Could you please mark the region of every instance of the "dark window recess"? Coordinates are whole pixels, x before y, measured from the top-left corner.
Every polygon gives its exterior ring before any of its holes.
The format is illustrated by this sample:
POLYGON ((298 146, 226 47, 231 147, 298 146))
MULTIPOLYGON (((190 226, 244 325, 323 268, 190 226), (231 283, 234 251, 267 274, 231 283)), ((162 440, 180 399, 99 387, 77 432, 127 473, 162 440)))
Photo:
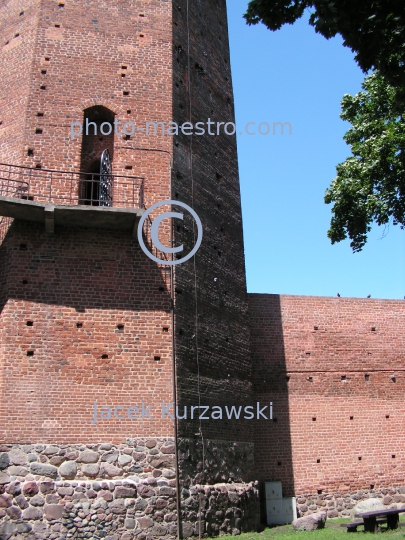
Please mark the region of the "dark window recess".
POLYGON ((29 156, 33 156, 34 154, 34 153, 33 149, 28 149, 27 151, 27 155, 29 156))
POLYGON ((162 292, 164 292, 165 288, 164 290, 164 287, 159 287, 159 291, 162 292))
POLYGON ((43 132, 43 130, 38 128, 35 130, 36 135, 37 134, 42 134, 43 132))
POLYGON ((167 333, 169 330, 169 328, 167 327, 163 327, 163 332, 167 333))
POLYGON ((123 95, 126 96, 128 96, 129 95, 129 91, 123 91, 123 95))
POLYGON ((28 250, 27 249, 27 244, 20 244, 19 249, 19 250, 24 251, 28 250))
POLYGON ((376 331, 376 329, 377 328, 373 327, 372 326, 371 331, 375 332, 373 331, 376 331))
POLYGON ((369 374, 365 374, 365 381, 369 381, 370 379, 370 375, 369 374))
POLYGON ((372 489, 373 490, 375 486, 373 485, 375 484, 370 484, 370 489, 372 489))
POLYGON ((33 321, 28 320, 26 323, 27 326, 33 326, 33 321))
POLYGON ((278 419, 277 418, 273 418, 273 422, 278 422, 278 419))
POLYGON ((342 375, 341 378, 342 381, 345 381, 346 379, 346 375, 342 375))
POLYGON ((34 356, 34 351, 32 350, 28 350, 26 354, 28 356, 34 356))
POLYGON ((311 382, 313 382, 313 377, 309 376, 311 377, 308 377, 308 381, 311 382))
POLYGON ((41 169, 42 168, 41 164, 36 164, 35 167, 37 169, 41 169))
POLYGON ((350 420, 353 420, 355 418, 352 416, 350 416, 350 420))
POLYGON ((55 24, 55 28, 60 28, 60 24, 55 24))
POLYGON ((133 166, 131 165, 126 165, 125 168, 127 170, 132 170, 133 166))
POLYGON ((37 117, 43 117, 44 115, 45 114, 41 112, 37 112, 37 117))
POLYGON ((45 57, 45 61, 49 62, 50 61, 50 57, 45 57))
POLYGON ((388 415, 386 415, 386 419, 389 419, 391 417, 388 415))
POLYGON ((320 328, 318 326, 314 326, 314 330, 316 331, 320 328))
POLYGON ((358 460, 361 461, 362 459, 361 455, 360 457, 359 455, 358 460))
POLYGON ((124 329, 124 325, 122 324, 118 324, 117 326, 117 330, 119 331, 123 331, 124 329))
POLYGON ((317 459, 317 463, 320 463, 322 461, 319 459, 317 459))
POLYGON ((203 68, 200 64, 196 63, 195 66, 195 68, 198 74, 202 74, 204 73, 204 69, 203 68))
POLYGON ((108 359, 108 355, 106 354, 104 354, 100 357, 103 359, 108 359))
POLYGON ((289 382, 291 377, 290 376, 286 376, 286 381, 289 382))
POLYGON ((161 357, 159 356, 154 356, 154 360, 156 361, 160 361, 161 359, 161 357))
POLYGON ((19 14, 19 16, 23 16, 24 15, 24 11, 21 11, 19 14))
POLYGON ((40 88, 42 90, 46 90, 46 86, 45 85, 41 85, 40 88))
POLYGON ((79 322, 77 323, 76 324, 77 329, 78 328, 82 328, 83 327, 83 323, 79 322))
POLYGON ((316 421, 318 419, 316 417, 312 417, 312 421, 316 421))
POLYGON ((26 285, 27 283, 28 285, 28 280, 22 280, 22 284, 26 285))
POLYGON ((282 463, 280 460, 278 463, 277 461, 277 466, 279 466, 279 468, 282 464, 282 463))
POLYGON ((320 489, 318 490, 317 491, 318 495, 321 495, 322 494, 322 490, 320 489))
POLYGON ((394 453, 392 456, 392 459, 395 459, 396 455, 394 453))
POLYGON ((131 110, 127 110, 127 112, 126 110, 127 114, 131 114, 131 110))
POLYGON ((41 70, 41 74, 45 75, 47 72, 46 70, 41 70))

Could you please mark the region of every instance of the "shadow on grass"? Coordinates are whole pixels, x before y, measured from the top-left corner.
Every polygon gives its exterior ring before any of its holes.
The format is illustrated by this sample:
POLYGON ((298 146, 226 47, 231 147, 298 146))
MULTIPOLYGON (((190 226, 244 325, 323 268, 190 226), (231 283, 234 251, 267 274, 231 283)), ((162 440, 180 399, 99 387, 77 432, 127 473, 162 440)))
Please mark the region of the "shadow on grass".
MULTIPOLYGON (((358 533, 348 533, 345 528, 341 527, 341 523, 348 523, 347 519, 340 518, 338 519, 328 520, 324 529, 313 531, 295 531, 291 525, 267 527, 261 533, 246 533, 239 536, 240 540, 271 540, 275 539, 280 540, 310 540, 339 540, 343 539, 350 540, 355 540, 356 537, 365 538, 375 538, 375 535, 371 533, 365 533, 359 529, 358 533)), ((384 527, 381 527, 378 534, 382 534, 384 539, 391 540, 389 539, 405 540, 405 526, 395 530, 388 530, 384 527)))

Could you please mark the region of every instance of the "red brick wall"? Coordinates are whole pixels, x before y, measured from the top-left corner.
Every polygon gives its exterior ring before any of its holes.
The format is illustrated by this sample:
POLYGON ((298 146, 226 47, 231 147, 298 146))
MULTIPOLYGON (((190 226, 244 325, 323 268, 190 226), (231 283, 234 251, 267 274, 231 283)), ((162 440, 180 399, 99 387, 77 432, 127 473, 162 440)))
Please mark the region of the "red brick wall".
MULTIPOLYGON (((146 258, 128 233, 73 229, 62 229, 47 237, 41 225, 27 225, 15 221, 0 251, 7 250, 9 273, 7 277, 8 300, 1 315, 2 365, 0 408, 2 441, 22 443, 44 441, 68 444, 81 441, 92 442, 103 440, 122 442, 129 436, 172 436, 173 430, 172 421, 161 419, 160 403, 172 401, 171 321, 168 282, 153 262, 146 258), (151 420, 118 420, 114 418, 93 424, 93 402, 110 407, 152 405, 151 420), (18 249, 21 244, 27 247, 23 250, 18 249)), ((125 416, 125 411, 117 413, 125 416)))
POLYGON ((305 493, 340 491, 403 485, 405 458, 403 451, 405 443, 404 427, 405 417, 404 393, 405 389, 404 363, 405 353, 405 302, 392 300, 356 299, 249 294, 255 398, 262 401, 273 401, 275 420, 265 430, 256 425, 256 469, 259 480, 282 480, 285 495, 305 493))
MULTIPOLYGON (((54 235, 45 234, 43 226, 21 221, 13 224, 0 248, 2 300, 1 327, 2 336, 0 396, 1 441, 80 443, 104 440, 120 442, 131 436, 173 436, 173 422, 161 418, 159 403, 172 401, 172 347, 170 295, 168 274, 145 256, 129 233, 58 227, 54 235), (153 420, 135 421, 114 419, 91 426, 94 401, 107 406, 153 405, 153 420), (116 328, 120 324, 125 325, 122 332, 116 328)), ((0 7, 1 34, 9 36, 18 31, 21 36, 0 51, 6 62, 0 88, 7 100, 0 128, 0 162, 68 171, 80 171, 82 138, 70 139, 70 122, 83 122, 83 111, 94 105, 106 106, 122 124, 129 121, 141 127, 148 121, 170 121, 172 117, 172 76, 171 3, 155 0, 118 2, 46 0, 42 2, 3 2, 0 7), (33 156, 27 156, 27 148, 33 149, 33 156), (25 15, 19 16, 21 5, 25 15)), ((113 173, 144 177, 146 206, 170 197, 172 138, 138 132, 128 140, 116 135, 114 139, 113 173)), ((44 186, 33 183, 33 193, 44 192, 44 186)), ((167 244, 167 229, 162 228, 161 241, 167 244)), ((69 189, 68 183, 58 186, 59 192, 69 189)))
POLYGON ((38 9, 39 3, 35 1, 28 1, 10 0, 2 3, 0 7, 0 34, 2 38, 0 49, 0 62, 2 66, 2 71, 0 89, 0 137, 1 143, 0 162, 12 163, 21 161, 26 151, 23 147, 26 143, 26 122, 28 101, 33 67, 36 32, 38 21, 38 9))

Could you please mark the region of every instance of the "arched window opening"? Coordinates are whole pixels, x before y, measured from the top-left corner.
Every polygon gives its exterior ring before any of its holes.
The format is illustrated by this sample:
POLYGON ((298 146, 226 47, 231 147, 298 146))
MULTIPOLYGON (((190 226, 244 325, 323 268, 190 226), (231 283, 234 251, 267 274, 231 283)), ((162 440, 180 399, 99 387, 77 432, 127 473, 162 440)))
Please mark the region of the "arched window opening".
POLYGON ((82 150, 81 148, 81 184, 79 188, 79 204, 98 206, 112 206, 112 164, 114 153, 114 122, 115 116, 113 112, 105 107, 101 106, 95 106, 85 110, 83 117, 82 150))

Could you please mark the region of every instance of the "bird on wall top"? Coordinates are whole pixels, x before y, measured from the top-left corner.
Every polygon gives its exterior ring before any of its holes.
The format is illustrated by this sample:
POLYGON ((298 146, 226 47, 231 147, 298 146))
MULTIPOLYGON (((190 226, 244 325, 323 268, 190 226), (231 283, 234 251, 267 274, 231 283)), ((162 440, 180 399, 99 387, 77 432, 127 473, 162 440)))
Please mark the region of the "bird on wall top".
POLYGON ((339 297, 341 296, 340 293, 337 293, 337 297, 341 298, 339 297))
POLYGON ((371 298, 371 294, 369 294, 368 296, 367 294, 367 298, 371 298))

